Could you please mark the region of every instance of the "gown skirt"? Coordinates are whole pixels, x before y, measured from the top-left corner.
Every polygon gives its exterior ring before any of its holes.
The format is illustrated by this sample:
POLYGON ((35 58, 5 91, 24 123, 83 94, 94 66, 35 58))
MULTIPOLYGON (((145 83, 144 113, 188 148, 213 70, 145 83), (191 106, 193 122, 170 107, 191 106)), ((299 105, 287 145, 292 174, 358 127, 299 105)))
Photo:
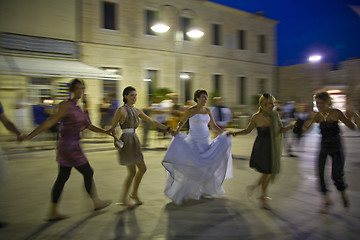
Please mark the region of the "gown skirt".
POLYGON ((184 200, 193 199, 200 199, 202 195, 213 196, 217 196, 225 193, 222 184, 224 180, 233 177, 232 170, 232 156, 231 152, 232 138, 223 133, 211 141, 208 126, 210 118, 208 114, 197 114, 189 119, 190 129, 189 134, 181 133, 173 138, 162 163, 166 170, 166 182, 165 195, 169 198, 173 200, 175 204, 181 204, 184 200))

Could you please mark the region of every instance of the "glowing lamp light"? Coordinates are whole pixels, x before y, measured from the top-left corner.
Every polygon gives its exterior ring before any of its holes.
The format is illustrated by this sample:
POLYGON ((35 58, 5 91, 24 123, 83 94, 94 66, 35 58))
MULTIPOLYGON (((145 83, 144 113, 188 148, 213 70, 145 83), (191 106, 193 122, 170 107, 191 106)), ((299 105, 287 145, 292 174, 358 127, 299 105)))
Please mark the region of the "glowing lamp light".
POLYGON ((162 33, 166 32, 171 28, 165 24, 161 23, 159 23, 155 25, 150 28, 155 32, 162 33))
POLYGON ((311 62, 318 62, 323 58, 319 55, 313 55, 315 56, 311 56, 307 59, 311 62))
POLYGON ((189 37, 194 38, 199 38, 203 36, 204 34, 205 33, 200 30, 196 29, 193 29, 191 30, 186 33, 189 37))
POLYGON ((342 93, 342 91, 337 89, 333 89, 335 90, 328 90, 327 92, 330 94, 335 94, 342 93))
POLYGON ((190 77, 188 74, 187 74, 184 73, 180 74, 180 79, 186 80, 191 78, 190 77))
POLYGON ((151 82, 153 80, 149 78, 145 78, 144 81, 149 82, 151 82))

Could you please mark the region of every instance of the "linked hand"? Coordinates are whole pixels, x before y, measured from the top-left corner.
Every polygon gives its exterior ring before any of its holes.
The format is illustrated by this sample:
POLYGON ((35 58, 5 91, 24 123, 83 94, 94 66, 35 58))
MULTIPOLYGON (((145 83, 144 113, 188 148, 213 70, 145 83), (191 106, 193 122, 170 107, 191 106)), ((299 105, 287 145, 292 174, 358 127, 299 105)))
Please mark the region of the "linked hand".
POLYGON ((172 129, 169 130, 169 131, 171 135, 175 137, 179 132, 172 129))
POLYGON ((228 130, 227 135, 228 136, 233 135, 231 136, 236 136, 236 132, 229 132, 228 130))
POLYGON ((17 141, 20 142, 24 141, 29 139, 27 135, 23 134, 21 134, 17 136, 17 141))
POLYGON ((115 129, 111 128, 111 129, 105 131, 105 132, 107 135, 114 136, 115 134, 115 129))

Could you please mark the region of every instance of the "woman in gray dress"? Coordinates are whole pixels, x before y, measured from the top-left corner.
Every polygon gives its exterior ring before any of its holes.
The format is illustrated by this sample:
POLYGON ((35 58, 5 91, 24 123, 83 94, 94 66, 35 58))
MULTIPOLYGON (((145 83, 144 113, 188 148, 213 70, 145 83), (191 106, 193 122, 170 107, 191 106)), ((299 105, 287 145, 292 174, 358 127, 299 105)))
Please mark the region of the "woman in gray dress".
POLYGON ((146 171, 146 167, 141 150, 141 145, 135 131, 139 124, 139 117, 148 123, 153 125, 158 128, 171 132, 173 134, 174 131, 169 127, 153 120, 141 110, 134 107, 137 99, 137 93, 135 88, 129 86, 124 89, 123 94, 123 99, 124 105, 118 108, 114 116, 111 129, 109 129, 113 134, 115 140, 115 144, 122 142, 122 146, 119 147, 119 151, 120 165, 126 165, 128 172, 128 174, 124 182, 123 191, 120 197, 120 201, 116 204, 128 207, 133 207, 129 202, 128 196, 134 201, 136 205, 141 205, 142 203, 139 198, 138 193, 138 188, 143 176, 146 171), (120 140, 116 138, 115 128, 119 122, 122 132, 120 140), (129 196, 129 192, 132 185, 132 190, 129 196))

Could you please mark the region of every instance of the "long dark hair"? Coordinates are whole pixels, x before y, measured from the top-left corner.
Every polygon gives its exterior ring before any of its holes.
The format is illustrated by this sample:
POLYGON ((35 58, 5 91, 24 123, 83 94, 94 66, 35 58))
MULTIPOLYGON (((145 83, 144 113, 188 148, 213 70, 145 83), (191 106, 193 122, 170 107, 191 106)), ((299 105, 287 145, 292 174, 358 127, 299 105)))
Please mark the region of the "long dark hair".
POLYGON ((130 86, 126 87, 123 91, 123 101, 126 105, 127 101, 125 97, 126 96, 131 92, 133 91, 137 91, 136 90, 134 87, 130 86))

